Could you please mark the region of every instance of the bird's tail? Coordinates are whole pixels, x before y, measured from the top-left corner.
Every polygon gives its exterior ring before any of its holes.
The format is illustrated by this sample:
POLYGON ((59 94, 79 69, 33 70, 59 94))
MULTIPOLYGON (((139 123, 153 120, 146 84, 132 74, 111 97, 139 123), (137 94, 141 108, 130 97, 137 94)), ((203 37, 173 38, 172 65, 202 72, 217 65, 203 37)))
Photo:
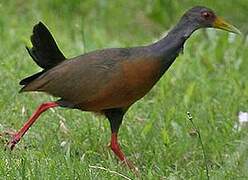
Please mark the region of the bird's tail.
POLYGON ((51 34, 47 28, 43 23, 39 22, 39 23, 35 25, 33 29, 33 33, 31 37, 31 40, 33 47, 31 48, 26 47, 27 50, 29 54, 38 66, 39 66, 44 69, 44 70, 26 78, 20 81, 20 85, 27 85, 42 74, 47 70, 55 66, 60 63, 66 59, 62 52, 59 49, 54 39, 51 34))

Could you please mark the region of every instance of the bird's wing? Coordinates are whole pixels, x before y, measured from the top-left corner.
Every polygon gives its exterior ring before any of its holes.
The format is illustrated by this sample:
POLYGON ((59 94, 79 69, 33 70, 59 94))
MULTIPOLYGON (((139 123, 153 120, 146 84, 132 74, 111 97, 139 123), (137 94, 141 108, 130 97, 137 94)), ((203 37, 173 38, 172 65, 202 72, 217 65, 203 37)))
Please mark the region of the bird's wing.
POLYGON ((159 78, 160 67, 160 63, 147 55, 147 51, 140 48, 134 48, 132 49, 108 49, 91 53, 69 60, 67 60, 55 67, 49 70, 33 81, 25 87, 24 91, 41 91, 46 92, 55 96, 60 97, 65 101, 76 106, 80 105, 80 108, 85 110, 97 110, 121 107, 127 107, 145 95, 159 78))
POLYGON ((117 80, 121 82, 122 76, 121 62, 126 59, 128 59, 128 52, 124 49, 109 49, 104 51, 95 52, 84 55, 65 61, 57 66, 49 70, 38 78, 28 85, 24 91, 43 91, 58 97, 60 97, 73 103, 80 103, 80 101, 90 100, 93 96, 103 89, 111 81, 117 80))

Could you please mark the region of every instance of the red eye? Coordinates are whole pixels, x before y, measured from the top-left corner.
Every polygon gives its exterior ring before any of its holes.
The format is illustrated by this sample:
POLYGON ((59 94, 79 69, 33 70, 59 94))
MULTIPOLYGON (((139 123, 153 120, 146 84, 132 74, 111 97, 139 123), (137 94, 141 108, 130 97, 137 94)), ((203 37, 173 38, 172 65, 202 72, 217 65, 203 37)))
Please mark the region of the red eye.
POLYGON ((207 12, 202 12, 202 18, 203 16, 206 20, 207 19, 211 17, 211 13, 207 12))

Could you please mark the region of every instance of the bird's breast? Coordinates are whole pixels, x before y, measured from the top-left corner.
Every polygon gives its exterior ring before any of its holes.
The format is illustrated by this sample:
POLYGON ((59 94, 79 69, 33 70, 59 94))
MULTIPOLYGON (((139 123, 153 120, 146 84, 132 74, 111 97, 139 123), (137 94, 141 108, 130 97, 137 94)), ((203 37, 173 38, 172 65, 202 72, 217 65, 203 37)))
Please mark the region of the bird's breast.
POLYGON ((131 62, 124 62, 123 64, 123 68, 124 80, 126 88, 129 93, 137 98, 143 97, 152 87, 157 81, 159 78, 160 70, 161 66, 160 61, 158 61, 147 59, 143 59, 145 60, 140 60, 136 62, 135 61, 131 62))
POLYGON ((159 61, 144 59, 140 60, 130 60, 124 61, 120 64, 120 68, 119 70, 112 79, 99 93, 95 98, 88 102, 84 102, 84 108, 86 107, 89 109, 96 111, 100 111, 104 109, 123 107, 128 107, 136 101, 144 96, 153 86, 159 78, 161 65, 159 61))

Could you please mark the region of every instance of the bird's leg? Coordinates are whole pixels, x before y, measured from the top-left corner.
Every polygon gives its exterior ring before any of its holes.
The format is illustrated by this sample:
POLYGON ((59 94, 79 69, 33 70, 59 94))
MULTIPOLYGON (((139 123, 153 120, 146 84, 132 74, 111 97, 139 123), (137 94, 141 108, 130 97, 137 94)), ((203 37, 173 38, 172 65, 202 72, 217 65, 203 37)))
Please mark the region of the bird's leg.
POLYGON ((121 149, 118 143, 117 134, 116 132, 112 132, 111 137, 110 147, 115 154, 121 161, 125 161, 125 159, 126 159, 124 154, 121 149))
POLYGON ((114 153, 119 159, 120 161, 124 163, 131 169, 135 171, 137 171, 137 169, 133 164, 132 162, 127 160, 118 143, 118 139, 117 137, 119 128, 122 122, 123 117, 125 112, 121 109, 111 109, 105 111, 105 114, 108 119, 110 123, 111 129, 111 138, 110 147, 111 149, 114 153))
POLYGON ((12 138, 7 144, 8 147, 12 150, 13 150, 15 146, 20 140, 23 135, 24 137, 24 135, 32 125, 38 118, 41 114, 50 108, 56 107, 60 105, 59 104, 55 102, 48 102, 40 105, 28 120, 18 132, 14 134, 12 138))
POLYGON ((121 149, 118 142, 117 134, 116 132, 112 132, 111 137, 110 147, 111 149, 114 153, 119 159, 122 162, 127 165, 130 169, 135 171, 135 173, 137 173, 137 169, 133 164, 131 161, 127 160, 127 159, 121 149))

